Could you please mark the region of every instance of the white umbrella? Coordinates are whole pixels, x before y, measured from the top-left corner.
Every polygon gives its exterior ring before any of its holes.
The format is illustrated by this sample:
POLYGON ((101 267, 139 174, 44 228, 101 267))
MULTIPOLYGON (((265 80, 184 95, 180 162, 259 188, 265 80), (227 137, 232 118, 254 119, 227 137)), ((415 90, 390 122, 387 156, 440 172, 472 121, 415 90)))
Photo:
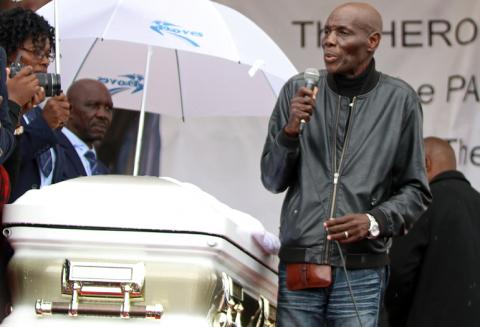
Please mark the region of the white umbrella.
POLYGON ((59 21, 53 22, 53 2, 38 11, 60 30, 62 77, 64 89, 72 80, 86 77, 100 79, 112 91, 115 107, 152 112, 182 117, 195 116, 266 116, 270 114, 278 92, 286 80, 297 72, 295 68, 277 45, 262 30, 246 17, 227 7, 207 0, 70 0, 57 2, 59 21))

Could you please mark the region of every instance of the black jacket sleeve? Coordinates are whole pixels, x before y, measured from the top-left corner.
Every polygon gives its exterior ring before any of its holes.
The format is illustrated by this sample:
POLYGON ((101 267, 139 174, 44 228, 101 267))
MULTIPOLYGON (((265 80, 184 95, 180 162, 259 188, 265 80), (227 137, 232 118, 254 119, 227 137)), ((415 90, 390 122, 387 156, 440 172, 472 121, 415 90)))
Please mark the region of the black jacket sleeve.
MULTIPOLYGON (((13 133, 15 126, 12 122, 9 113, 9 105, 7 88, 6 83, 6 55, 4 49, 0 47, 0 94, 3 99, 0 106, 0 164, 2 164, 6 161, 13 151, 15 147, 15 139, 13 133)), ((18 111, 17 114, 18 117, 18 111)))
POLYGON ((21 151, 21 156, 22 160, 31 160, 35 158, 43 152, 54 146, 58 143, 57 139, 53 130, 48 125, 48 124, 41 114, 41 109, 37 107, 33 109, 39 111, 34 120, 27 124, 22 120, 22 126, 24 126, 24 131, 20 139, 21 151))
POLYGON ((424 162, 425 162, 423 143, 423 118, 421 105, 415 95, 410 98, 410 102, 403 118, 401 135, 398 146, 395 162, 392 173, 393 177, 393 194, 389 199, 369 211, 377 220, 380 226, 380 235, 389 237, 393 236, 404 235, 413 225, 420 216, 428 207, 431 202, 432 198, 426 175, 424 162))
POLYGON ((290 101, 293 94, 291 84, 287 83, 283 88, 278 99, 269 122, 268 133, 261 159, 261 176, 262 182, 266 189, 274 193, 279 193, 285 191, 290 184, 291 180, 296 175, 296 167, 300 152, 299 141, 298 137, 290 137, 284 133, 283 128, 287 124, 289 115, 290 101))

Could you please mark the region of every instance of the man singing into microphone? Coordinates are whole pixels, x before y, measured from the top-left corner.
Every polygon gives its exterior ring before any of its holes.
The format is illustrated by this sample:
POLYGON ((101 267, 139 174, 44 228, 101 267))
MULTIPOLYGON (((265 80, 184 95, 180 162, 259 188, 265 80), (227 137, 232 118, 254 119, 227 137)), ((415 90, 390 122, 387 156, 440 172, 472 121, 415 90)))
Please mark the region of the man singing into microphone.
POLYGON ((373 56, 381 39, 382 19, 377 10, 366 3, 347 3, 335 8, 326 21, 322 44, 326 71, 320 72, 314 89, 307 88, 304 73, 290 79, 283 88, 270 119, 268 134, 261 159, 262 182, 267 189, 275 193, 287 191, 281 214, 280 237, 282 244, 280 253, 277 327, 340 326, 376 326, 387 276, 389 238, 406 232, 426 209, 431 199, 424 167, 422 132, 422 109, 414 90, 406 83, 376 70, 373 56))

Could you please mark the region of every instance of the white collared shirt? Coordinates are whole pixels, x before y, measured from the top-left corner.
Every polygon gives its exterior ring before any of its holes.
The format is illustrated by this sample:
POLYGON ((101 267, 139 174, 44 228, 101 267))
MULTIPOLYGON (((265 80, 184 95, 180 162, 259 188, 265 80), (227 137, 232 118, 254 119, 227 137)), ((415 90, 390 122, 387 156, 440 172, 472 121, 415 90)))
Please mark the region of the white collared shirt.
POLYGON ((90 149, 86 143, 82 141, 79 137, 67 128, 63 127, 61 131, 67 138, 70 142, 76 151, 81 161, 88 177, 92 175, 90 164, 85 156, 85 153, 90 150, 91 150, 96 154, 95 148, 90 149))

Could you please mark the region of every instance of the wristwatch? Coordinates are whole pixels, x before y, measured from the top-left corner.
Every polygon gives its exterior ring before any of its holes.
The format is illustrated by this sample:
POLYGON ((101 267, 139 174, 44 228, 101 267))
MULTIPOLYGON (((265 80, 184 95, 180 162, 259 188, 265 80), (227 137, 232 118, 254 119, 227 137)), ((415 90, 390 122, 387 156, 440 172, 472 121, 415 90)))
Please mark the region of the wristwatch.
POLYGON ((367 237, 369 239, 374 239, 378 237, 380 233, 378 222, 375 219, 371 214, 366 213, 370 223, 368 231, 369 233, 367 237))

